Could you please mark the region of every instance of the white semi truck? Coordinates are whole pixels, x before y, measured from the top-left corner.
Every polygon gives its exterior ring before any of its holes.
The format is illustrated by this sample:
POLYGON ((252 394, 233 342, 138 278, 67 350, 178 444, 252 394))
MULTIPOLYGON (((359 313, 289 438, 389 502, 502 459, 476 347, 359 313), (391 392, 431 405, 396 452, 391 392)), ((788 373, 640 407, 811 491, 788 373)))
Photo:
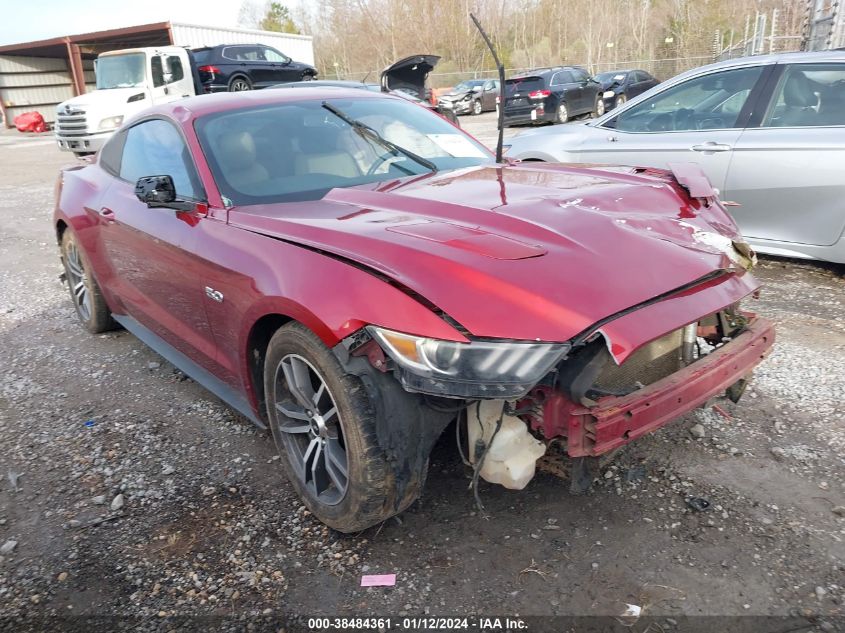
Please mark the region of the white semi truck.
POLYGON ((60 149, 82 155, 96 152, 126 118, 147 107, 202 93, 190 50, 176 45, 122 50, 102 53, 95 62, 96 90, 73 98, 58 105, 55 129, 56 140, 60 149))

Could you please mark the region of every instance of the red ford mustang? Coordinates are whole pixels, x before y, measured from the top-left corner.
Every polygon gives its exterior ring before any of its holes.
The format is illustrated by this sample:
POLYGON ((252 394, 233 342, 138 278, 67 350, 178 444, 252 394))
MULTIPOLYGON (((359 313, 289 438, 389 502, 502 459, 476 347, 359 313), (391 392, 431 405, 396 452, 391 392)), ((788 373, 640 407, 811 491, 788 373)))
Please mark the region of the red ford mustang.
POLYGON ((739 398, 746 377, 774 342, 773 326, 738 307, 759 285, 749 272, 754 257, 705 180, 689 167, 667 171, 524 164, 497 165, 487 149, 440 117, 403 99, 355 90, 307 89, 202 96, 150 109, 116 133, 91 165, 66 169, 60 176, 54 222, 71 296, 82 324, 93 333, 121 325, 259 426, 270 427, 291 482, 316 516, 339 531, 359 531, 405 509, 422 491, 431 447, 446 425, 466 409, 469 456, 482 477, 516 488, 524 487, 548 441, 562 438, 574 465, 573 489, 583 489, 595 459, 721 394, 739 398))

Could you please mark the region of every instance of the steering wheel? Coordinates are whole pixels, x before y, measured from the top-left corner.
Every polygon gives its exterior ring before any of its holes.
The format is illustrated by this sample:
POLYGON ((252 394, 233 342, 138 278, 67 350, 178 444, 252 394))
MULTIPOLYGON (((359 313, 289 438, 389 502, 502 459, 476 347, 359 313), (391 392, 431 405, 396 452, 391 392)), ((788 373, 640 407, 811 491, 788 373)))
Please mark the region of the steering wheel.
POLYGON ((686 130, 695 129, 696 127, 693 120, 694 110, 687 108, 682 108, 674 112, 673 117, 673 130, 686 130))

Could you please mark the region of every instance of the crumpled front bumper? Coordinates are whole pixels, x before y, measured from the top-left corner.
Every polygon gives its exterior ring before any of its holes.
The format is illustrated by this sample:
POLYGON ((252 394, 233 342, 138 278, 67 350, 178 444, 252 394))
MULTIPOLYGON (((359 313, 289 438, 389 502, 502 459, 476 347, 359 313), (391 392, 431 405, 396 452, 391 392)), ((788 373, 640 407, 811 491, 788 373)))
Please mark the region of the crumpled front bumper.
POLYGON ((556 425, 566 427, 568 454, 572 457, 597 456, 611 451, 661 427, 703 404, 709 399, 722 393, 730 386, 749 374, 765 357, 775 341, 774 324, 762 318, 754 318, 743 332, 728 343, 688 366, 648 386, 625 396, 600 398, 596 406, 589 407, 579 406, 559 412, 567 418, 557 420, 556 425))

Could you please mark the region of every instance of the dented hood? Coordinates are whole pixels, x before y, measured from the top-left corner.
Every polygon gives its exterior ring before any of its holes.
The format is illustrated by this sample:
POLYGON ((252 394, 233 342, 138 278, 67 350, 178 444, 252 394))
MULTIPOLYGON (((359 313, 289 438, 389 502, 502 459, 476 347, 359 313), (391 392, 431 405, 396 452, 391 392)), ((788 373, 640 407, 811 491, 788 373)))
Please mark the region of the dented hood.
POLYGON ((488 166, 331 191, 319 201, 233 208, 228 217, 233 225, 343 257, 386 276, 430 301, 475 336, 526 340, 565 341, 593 330, 603 332, 618 363, 643 343, 736 301, 759 287, 731 243, 741 240, 732 221, 719 205, 692 198, 667 172, 636 173, 630 168, 589 168, 525 164, 509 166, 488 166))

